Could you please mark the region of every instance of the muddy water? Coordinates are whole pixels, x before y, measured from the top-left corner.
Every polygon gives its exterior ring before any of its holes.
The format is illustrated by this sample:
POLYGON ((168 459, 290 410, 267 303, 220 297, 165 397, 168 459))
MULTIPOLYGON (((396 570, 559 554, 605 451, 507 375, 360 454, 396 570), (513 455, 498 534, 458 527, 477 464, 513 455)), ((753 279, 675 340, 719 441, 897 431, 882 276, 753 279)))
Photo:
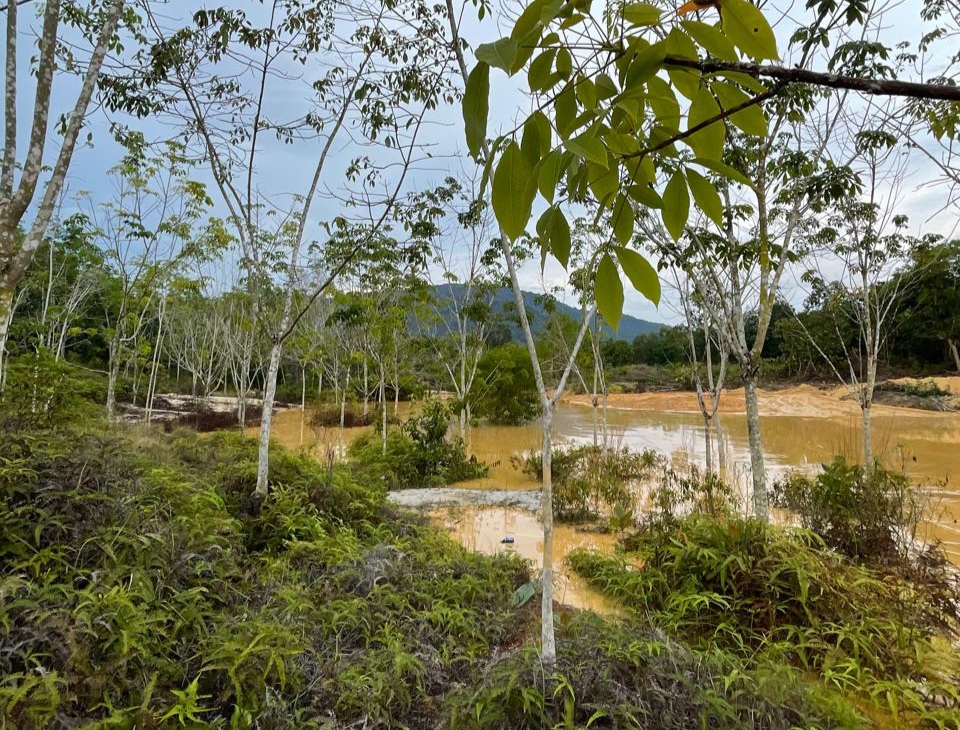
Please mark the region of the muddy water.
MULTIPOLYGON (((953 413, 939 413, 880 406, 874 408, 874 445, 878 455, 888 466, 902 469, 934 499, 939 515, 920 537, 941 539, 954 561, 960 563, 960 415, 953 413)), ((792 467, 813 467, 839 453, 855 461, 860 455, 861 425, 857 405, 841 399, 842 391, 820 391, 806 386, 761 394, 761 423, 768 467, 773 477, 792 467)), ((693 393, 653 393, 649 394, 611 396, 608 417, 612 442, 638 449, 652 448, 665 454, 677 465, 704 462, 703 428, 693 393)), ((432 512, 433 519, 468 547, 489 553, 502 549, 514 550, 539 565, 542 560, 541 528, 534 514, 514 509, 473 507, 432 512), (515 537, 513 546, 500 544, 507 534, 515 537)), ((473 428, 468 438, 469 451, 492 466, 488 477, 459 485, 473 488, 536 489, 536 483, 513 466, 510 459, 540 448, 539 426, 534 424, 516 427, 482 426, 473 428)), ((749 463, 746 423, 740 391, 724 393, 720 414, 728 472, 735 481, 746 485, 749 463)), ((275 419, 274 438, 292 448, 303 447, 319 455, 325 453, 327 446, 349 441, 369 429, 349 429, 341 439, 336 429, 327 429, 318 434, 305 425, 301 442, 301 411, 281 411, 275 419)), ((593 443, 594 415, 585 398, 577 397, 559 407, 555 420, 555 432, 558 443, 593 443)), ((572 576, 563 573, 557 585, 558 600, 580 606, 609 611, 610 605, 572 576)), ((569 550, 579 546, 595 546, 608 550, 613 543, 609 536, 578 532, 567 526, 558 527, 555 563, 558 567, 569 550)), ((401 417, 410 412, 408 406, 401 404, 401 417)))
MULTIPOLYGON (((430 513, 433 520, 467 548, 487 554, 503 551, 514 552, 528 560, 537 568, 542 567, 543 555, 542 527, 536 515, 530 512, 511 508, 471 508, 444 508, 430 513), (508 537, 514 538, 512 545, 501 542, 508 537)), ((583 580, 569 570, 562 559, 571 551, 582 547, 613 551, 614 535, 580 532, 568 525, 556 525, 554 534, 555 598, 560 603, 605 613, 615 612, 615 604, 588 587, 583 580)))

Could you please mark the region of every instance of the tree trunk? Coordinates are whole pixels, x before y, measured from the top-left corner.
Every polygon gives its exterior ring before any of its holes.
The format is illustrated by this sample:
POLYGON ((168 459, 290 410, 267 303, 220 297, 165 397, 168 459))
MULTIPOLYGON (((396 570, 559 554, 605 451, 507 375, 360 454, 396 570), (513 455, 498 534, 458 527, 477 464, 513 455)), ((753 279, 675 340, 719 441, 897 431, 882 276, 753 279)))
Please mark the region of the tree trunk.
POLYGON ((864 460, 865 472, 868 476, 872 475, 874 468, 874 460, 872 444, 872 434, 871 411, 872 404, 870 400, 866 400, 861 406, 863 430, 863 438, 864 460))
POLYGON ((116 388, 119 372, 118 351, 119 347, 117 342, 112 342, 108 349, 109 362, 108 367, 108 380, 105 410, 107 420, 112 423, 115 419, 116 401, 116 388))
POLYGON ((302 388, 301 399, 301 408, 300 431, 299 441, 301 448, 304 441, 304 433, 306 413, 305 414, 306 394, 306 367, 304 366, 301 373, 301 384, 302 388))
MULTIPOLYGON (((954 361, 954 365, 956 372, 960 373, 960 351, 959 351, 956 343, 952 339, 948 339, 948 347, 952 357, 954 361)), ((0 316, 2 316, 2 312, 0 312, 0 316)))
POLYGON ((270 358, 263 396, 261 423, 258 458, 257 481, 253 497, 257 503, 261 503, 266 497, 268 493, 269 451, 270 432, 274 407, 274 402, 282 350, 282 343, 274 342, 271 347, 270 358))
POLYGON ((711 418, 705 413, 703 414, 704 424, 705 460, 705 466, 707 475, 713 475, 712 443, 711 434, 711 418))
POLYGON ((13 310, 14 292, 12 288, 4 287, 0 287, 0 392, 2 392, 5 381, 7 362, 6 351, 6 347, 13 310))
POLYGON ((386 395, 385 375, 381 372, 380 383, 380 400, 381 418, 382 440, 382 452, 385 457, 387 451, 387 418, 386 395))
POLYGON ((769 513, 765 477, 764 458, 760 424, 758 398, 755 373, 748 368, 744 373, 744 384, 748 433, 750 450, 754 513, 755 517, 765 522, 769 522, 769 513))
POLYGON ((368 414, 369 406, 369 387, 368 364, 365 356, 363 362, 363 414, 366 418, 368 414))
POLYGON ((542 654, 545 665, 552 666, 556 661, 556 648, 553 603, 553 535, 552 474, 552 429, 553 407, 543 409, 542 420, 542 506, 543 540, 542 603, 541 611, 542 621, 541 632, 542 654))

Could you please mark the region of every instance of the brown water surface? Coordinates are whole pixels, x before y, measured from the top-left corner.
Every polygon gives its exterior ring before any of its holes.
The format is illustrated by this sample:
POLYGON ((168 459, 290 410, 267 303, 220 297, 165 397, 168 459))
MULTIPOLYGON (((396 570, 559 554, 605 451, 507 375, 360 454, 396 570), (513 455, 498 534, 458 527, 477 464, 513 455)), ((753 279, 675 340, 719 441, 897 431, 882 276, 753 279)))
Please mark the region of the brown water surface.
MULTIPOLYGON (((875 405, 873 419, 875 453, 886 465, 902 470, 931 497, 940 512, 920 537, 941 539, 952 559, 960 565, 960 485, 955 478, 960 468, 960 415, 875 405)), ((843 389, 819 390, 808 385, 761 393, 761 425, 770 479, 796 467, 810 469, 840 453, 853 461, 860 458, 862 426, 857 404, 843 398, 843 389)), ((694 393, 648 393, 611 396, 607 413, 613 444, 660 451, 678 465, 704 462, 704 432, 694 393)), ((468 547, 487 553, 510 548, 539 565, 542 559, 542 530, 535 515, 514 509, 475 507, 434 512, 431 517, 468 547), (512 547, 501 545, 501 539, 511 533, 516 541, 512 547)), ((487 425, 472 428, 467 440, 468 451, 491 465, 488 477, 457 485, 471 488, 536 489, 536 482, 511 466, 511 459, 540 448, 541 438, 538 424, 511 427, 487 425)), ((748 483, 749 454, 742 390, 732 390, 723 394, 720 416, 729 478, 740 485, 748 483)), ((330 444, 340 449, 369 428, 348 429, 341 435, 336 428, 312 432, 299 410, 287 410, 275 415, 274 438, 290 448, 303 447, 321 457, 330 444)), ((594 414, 587 397, 574 396, 559 406, 553 425, 557 443, 592 443, 594 438, 594 414)), ((568 604, 608 611, 611 605, 574 577, 562 571, 557 584, 557 599, 568 604)), ((557 526, 556 565, 572 547, 587 546, 611 549, 611 536, 578 532, 567 526, 557 526)), ((940 385, 960 393, 960 378, 950 378, 940 385)), ((414 406, 401 404, 400 417, 406 417, 414 406)))

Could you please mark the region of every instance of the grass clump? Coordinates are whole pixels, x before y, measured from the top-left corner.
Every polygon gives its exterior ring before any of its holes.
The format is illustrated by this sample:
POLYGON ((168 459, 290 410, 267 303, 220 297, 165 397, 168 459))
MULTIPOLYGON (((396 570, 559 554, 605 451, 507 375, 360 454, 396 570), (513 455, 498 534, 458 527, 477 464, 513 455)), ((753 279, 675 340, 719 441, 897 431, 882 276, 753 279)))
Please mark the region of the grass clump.
POLYGON ((478 684, 459 694, 452 703, 451 727, 479 730, 510 728, 522 730, 593 728, 643 728, 647 730, 687 730, 691 728, 724 728, 728 730, 792 730, 796 728, 859 728, 864 720, 834 692, 816 685, 795 669, 767 661, 749 666, 743 659, 728 651, 693 649, 640 621, 610 622, 591 614, 581 614, 560 627, 557 663, 552 671, 546 673, 533 647, 524 647, 497 661, 478 684))
MULTIPOLYGON (((663 457, 653 450, 633 451, 626 447, 619 449, 602 449, 596 446, 583 445, 554 449, 552 458, 553 509, 557 519, 572 522, 589 520, 611 514, 617 508, 632 513, 637 506, 639 491, 637 483, 663 466, 663 457)), ((538 452, 521 457, 512 457, 513 465, 532 478, 543 480, 542 455, 538 452)))
POLYGON ((433 401, 427 403, 420 414, 412 417, 403 423, 400 429, 388 433, 384 452, 382 432, 361 435, 350 445, 349 453, 356 473, 364 482, 385 483, 389 489, 437 487, 488 475, 488 467, 473 456, 467 457, 464 443, 460 438, 447 439, 451 411, 443 402, 433 401))
POLYGON ((452 686, 475 680, 484 659, 499 647, 514 643, 525 625, 510 606, 511 593, 529 577, 519 558, 472 555, 422 523, 391 510, 381 488, 366 489, 345 472, 328 473, 322 466, 279 449, 271 456, 271 496, 256 515, 247 511, 247 498, 255 482, 256 444, 237 435, 219 434, 204 439, 182 432, 163 437, 123 435, 90 426, 79 432, 4 431, 0 470, 0 727, 33 730, 52 728, 256 728, 260 730, 349 726, 433 728, 443 714, 443 697, 452 686))
POLYGON ((953 651, 943 651, 929 617, 935 612, 924 592, 908 582, 878 574, 827 549, 819 538, 807 530, 787 530, 751 519, 694 513, 668 528, 642 531, 629 540, 630 556, 607 556, 579 550, 567 557, 574 569, 605 594, 619 600, 628 610, 701 650, 732 652, 753 666, 760 662, 781 662, 818 674, 829 688, 863 697, 898 721, 911 718, 931 727, 960 727, 960 666, 953 651))

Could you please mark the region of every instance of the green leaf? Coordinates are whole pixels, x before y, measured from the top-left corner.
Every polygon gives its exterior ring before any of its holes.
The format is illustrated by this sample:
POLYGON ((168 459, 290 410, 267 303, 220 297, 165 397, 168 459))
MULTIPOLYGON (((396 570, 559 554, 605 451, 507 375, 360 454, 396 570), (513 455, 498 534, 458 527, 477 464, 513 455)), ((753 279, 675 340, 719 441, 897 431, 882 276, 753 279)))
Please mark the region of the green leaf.
POLYGON ((689 215, 689 197, 686 180, 682 172, 676 171, 667 184, 662 197, 661 217, 666 228, 675 241, 679 239, 682 234, 689 215))
POLYGON ((661 297, 661 284, 657 272, 644 256, 634 250, 624 247, 616 247, 617 257, 624 272, 637 292, 641 294, 658 307, 661 297))
POLYGON ((571 152, 585 159, 593 162, 606 168, 608 163, 607 151, 601 139, 597 136, 597 132, 595 128, 591 129, 575 138, 566 141, 565 146, 571 152))
POLYGON ((608 254, 604 254, 598 265, 595 283, 595 296, 599 312, 613 330, 617 330, 622 313, 624 300, 623 286, 615 263, 608 254))
POLYGON ((723 205, 718 192, 711 182, 705 177, 693 170, 688 169, 686 173, 689 187, 698 208, 719 227, 723 227, 723 205))
POLYGON ((721 60, 736 62, 739 60, 735 47, 728 37, 716 26, 698 21, 681 21, 681 25, 698 44, 711 55, 721 60))
POLYGON ((542 91, 551 87, 555 83, 554 78, 559 80, 559 76, 554 77, 552 73, 553 62, 557 51, 553 47, 544 51, 535 58, 531 63, 528 69, 528 83, 529 87, 532 92, 542 91))
POLYGON ((518 49, 517 41, 511 38, 504 38, 492 43, 479 44, 475 52, 476 59, 486 63, 493 67, 499 68, 510 74, 512 70, 517 57, 518 49))
POLYGON ((650 4, 642 2, 627 3, 623 8, 623 18, 630 24, 636 26, 646 26, 658 24, 660 20, 661 12, 660 8, 650 4))
POLYGON ((558 208, 553 208, 554 212, 550 219, 548 227, 550 232, 551 251, 555 257, 565 269, 568 267, 571 248, 571 235, 569 225, 562 211, 558 208))
POLYGON ((734 44, 746 55, 758 61, 765 60, 779 60, 776 38, 772 29, 760 10, 747 0, 719 0, 723 19, 723 30, 734 44))
POLYGON ((635 212, 628 198, 624 194, 619 194, 613 206, 611 214, 611 220, 615 237, 621 244, 625 245, 629 243, 632 238, 634 229, 634 218, 635 212))
POLYGON ((557 130, 561 137, 566 137, 572 130, 575 122, 577 111, 577 103, 572 85, 566 84, 563 88, 557 95, 554 101, 554 106, 556 125, 557 130))
POLYGON ((565 47, 561 46, 558 50, 556 60, 556 70, 565 79, 569 77, 572 71, 572 58, 569 52, 565 47))
POLYGON ((749 178, 739 170, 717 160, 709 158, 697 158, 692 161, 693 163, 717 173, 733 181, 740 183, 747 187, 752 188, 753 184, 749 178))
POLYGON ((489 64, 481 62, 472 70, 467 81, 462 106, 468 150, 473 158, 478 156, 486 137, 489 108, 489 64))
MULTIPOLYGON (((760 105, 752 105, 728 117, 733 124, 747 134, 760 137, 767 137, 767 120, 760 105)), ((734 108, 749 101, 751 97, 734 85, 717 80, 712 87, 724 110, 734 108)))
POLYGON ((563 171, 563 152, 559 149, 554 149, 545 156, 540 166, 538 176, 538 187, 541 194, 549 203, 553 203, 555 192, 563 171))
MULTIPOLYGON (((719 119, 708 126, 685 139, 686 144, 693 150, 697 157, 721 159, 725 137, 725 123, 719 119)), ((690 106, 688 113, 687 126, 688 130, 719 115, 721 110, 715 98, 709 89, 704 87, 699 90, 690 106)))
POLYGON ((666 53, 665 45, 662 41, 646 47, 638 51, 630 64, 625 76, 623 93, 645 83, 652 78, 662 66, 666 53))
POLYGON ((609 167, 605 167, 592 163, 588 163, 588 176, 590 187, 598 203, 603 207, 607 206, 619 189, 620 185, 619 174, 619 167, 615 164, 609 167))
POLYGON ((680 107, 672 88, 661 78, 654 76, 647 81, 648 96, 648 104, 655 113, 657 122, 661 125, 673 131, 679 131, 680 117, 680 107))
POLYGON ((518 238, 524 231, 531 214, 532 204, 536 189, 532 179, 532 169, 516 141, 511 141, 501 156, 494 173, 492 189, 492 203, 496 217, 504 233, 512 240, 518 238))
POLYGON ((592 80, 584 76, 580 76, 576 86, 576 95, 585 110, 592 110, 596 108, 597 104, 597 91, 596 86, 592 80))
POLYGON ((531 168, 537 167, 544 154, 551 149, 551 129, 549 120, 542 112, 538 111, 529 116, 523 126, 521 148, 531 168))

